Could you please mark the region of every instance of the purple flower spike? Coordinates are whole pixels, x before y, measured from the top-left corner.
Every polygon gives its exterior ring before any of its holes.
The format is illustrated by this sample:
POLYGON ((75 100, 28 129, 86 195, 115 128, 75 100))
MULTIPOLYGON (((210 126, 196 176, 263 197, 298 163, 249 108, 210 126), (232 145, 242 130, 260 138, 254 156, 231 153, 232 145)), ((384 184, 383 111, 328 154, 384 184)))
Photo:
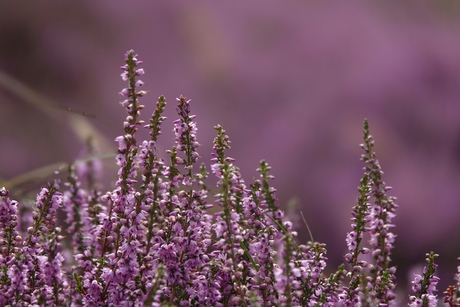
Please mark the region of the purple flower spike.
POLYGON ((410 296, 410 301, 409 306, 415 307, 418 306, 423 306, 434 307, 438 306, 437 297, 436 293, 438 288, 436 288, 439 278, 434 275, 438 264, 435 264, 434 260, 438 255, 432 252, 426 254, 427 258, 426 257, 427 264, 424 268, 423 275, 415 274, 414 278, 412 282, 412 289, 415 294, 410 296))

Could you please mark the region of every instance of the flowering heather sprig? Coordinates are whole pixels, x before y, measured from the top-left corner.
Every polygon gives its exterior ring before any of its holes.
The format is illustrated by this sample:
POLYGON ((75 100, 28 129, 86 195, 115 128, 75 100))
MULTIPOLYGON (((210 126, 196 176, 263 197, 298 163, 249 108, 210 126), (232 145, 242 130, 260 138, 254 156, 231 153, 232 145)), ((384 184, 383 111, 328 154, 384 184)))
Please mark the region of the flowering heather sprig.
POLYGON ((171 166, 165 168, 163 174, 169 181, 164 187, 160 203, 161 214, 165 217, 161 222, 163 226, 157 234, 158 242, 157 246, 158 260, 164 267, 166 286, 162 289, 164 298, 177 305, 187 305, 192 301, 198 304, 208 304, 215 305, 220 295, 217 289, 218 285, 212 283, 208 265, 210 259, 206 254, 211 242, 211 216, 204 210, 211 207, 207 202, 207 189, 202 181, 207 175, 203 167, 198 174, 192 174, 193 167, 199 156, 195 151, 199 144, 196 139, 196 124, 193 120, 195 116, 189 115, 190 111, 189 101, 182 97, 177 99, 178 103, 176 110, 181 119, 174 121, 175 145, 170 151, 171 166), (185 158, 179 158, 176 153, 183 152, 185 158), (180 170, 182 165, 187 173, 183 175, 180 170), (195 189, 197 185, 201 185, 200 189, 195 189))
POLYGON ((56 182, 47 188, 43 188, 37 196, 37 199, 35 203, 36 207, 32 214, 33 218, 33 225, 28 228, 28 234, 26 238, 26 244, 30 243, 35 244, 41 240, 40 236, 46 235, 46 234, 55 230, 56 222, 56 214, 58 209, 62 203, 62 193, 58 191, 58 182, 56 182))
POLYGON ((413 284, 412 289, 415 293, 414 295, 410 296, 410 301, 409 306, 416 307, 416 306, 433 307, 437 306, 437 297, 436 293, 437 291, 436 286, 440 278, 434 275, 436 270, 437 266, 434 259, 439 256, 433 252, 431 252, 426 254, 427 258, 426 259, 428 265, 423 268, 423 275, 416 274, 412 283, 413 284))
POLYGON ((135 191, 134 185, 137 181, 138 160, 137 155, 138 151, 137 142, 134 135, 143 121, 138 119, 141 110, 144 106, 139 104, 139 98, 145 95, 146 91, 138 90, 144 83, 136 78, 144 74, 144 70, 137 67, 143 62, 138 60, 134 51, 130 50, 125 54, 125 65, 121 66, 123 72, 121 76, 124 81, 128 81, 128 86, 119 93, 126 98, 121 104, 126 110, 128 114, 123 125, 125 134, 114 139, 118 142, 118 154, 116 158, 117 164, 120 168, 118 172, 118 177, 115 190, 104 195, 100 199, 108 204, 105 210, 101 210, 98 214, 99 224, 95 230, 95 243, 98 260, 94 259, 92 251, 88 248, 82 253, 75 255, 80 267, 86 272, 84 280, 74 280, 80 286, 80 293, 85 296, 83 302, 87 304, 97 304, 101 302, 116 303, 123 299, 132 300, 141 295, 132 280, 139 270, 140 241, 145 231, 145 226, 141 222, 147 214, 139 201, 140 193, 135 191))
POLYGON ((0 253, 0 268, 4 268, 7 264, 13 257, 18 251, 18 243, 22 241, 22 238, 19 234, 16 228, 18 224, 18 204, 16 200, 12 200, 8 197, 9 191, 4 188, 0 188, 0 244, 1 248, 0 253))
POLYGON ((0 253, 0 292, 4 294, 0 296, 0 305, 5 306, 12 303, 14 296, 20 294, 23 290, 23 284, 22 277, 17 266, 11 267, 11 263, 13 262, 15 257, 20 250, 23 239, 19 234, 16 228, 18 224, 18 205, 17 201, 12 200, 8 197, 10 192, 4 188, 0 188, 0 244, 1 248, 0 253))
POLYGON ((348 251, 345 256, 345 260, 350 266, 350 271, 345 274, 348 280, 348 286, 344 287, 344 293, 339 296, 342 303, 346 306, 352 306, 360 304, 364 296, 362 289, 362 278, 368 265, 366 261, 358 259, 360 254, 369 254, 369 249, 361 246, 364 234, 366 231, 366 218, 368 215, 369 210, 370 188, 368 175, 366 172, 360 182, 359 191, 359 195, 356 206, 352 208, 351 228, 352 226, 352 231, 348 233, 346 239, 348 251))
POLYGON ((166 101, 164 96, 160 96, 157 101, 156 108, 151 117, 150 122, 149 124, 144 126, 146 128, 150 129, 150 133, 151 139, 152 141, 157 142, 158 140, 158 136, 162 133, 161 130, 161 126, 162 122, 167 118, 161 115, 163 114, 166 105, 166 101))
POLYGON ((294 248, 298 246, 294 241, 294 237, 297 233, 291 231, 292 223, 288 222, 283 223, 284 212, 280 210, 276 196, 276 189, 270 186, 269 181, 275 178, 271 175, 267 175, 271 168, 263 159, 257 171, 261 174, 261 180, 256 182, 255 184, 259 184, 263 201, 261 202, 266 204, 266 209, 264 213, 267 217, 266 222, 267 224, 276 226, 276 231, 270 231, 271 236, 276 240, 277 239, 283 260, 282 266, 278 269, 274 270, 276 279, 276 291, 280 294, 282 304, 289 306, 293 304, 293 297, 291 287, 291 272, 294 266, 295 254, 294 248))
POLYGON ((150 129, 150 134, 151 138, 150 141, 144 141, 140 147, 138 156, 139 162, 139 166, 142 170, 142 193, 140 201, 145 202, 145 206, 149 207, 149 215, 153 214, 158 208, 158 203, 153 204, 158 198, 161 193, 159 190, 164 187, 161 175, 164 168, 164 164, 162 160, 158 158, 156 144, 157 146, 158 137, 161 133, 161 124, 167 118, 162 115, 166 105, 166 101, 164 97, 160 96, 156 105, 157 107, 151 116, 150 123, 143 127, 150 129))
POLYGON ((181 165, 183 164, 188 173, 189 178, 191 175, 193 166, 199 157, 197 149, 200 145, 196 138, 197 127, 195 122, 192 120, 197 116, 193 115, 190 115, 190 100, 188 100, 182 96, 177 99, 178 103, 176 110, 180 117, 180 118, 174 121, 174 129, 176 145, 175 147, 177 152, 183 151, 185 155, 185 160, 177 157, 177 164, 181 165))
POLYGON ((72 266, 71 273, 72 277, 70 295, 72 304, 77 305, 81 305, 84 300, 82 293, 86 292, 83 286, 83 282, 81 276, 87 272, 89 273, 95 265, 95 261, 94 257, 98 246, 98 239, 96 235, 96 231, 99 226, 99 222, 98 215, 103 209, 100 203, 100 192, 94 189, 95 185, 90 183, 94 175, 90 172, 85 172, 86 181, 88 181, 88 189, 93 189, 90 191, 86 190, 81 187, 81 182, 79 178, 75 173, 73 165, 69 165, 67 181, 65 184, 68 188, 63 194, 63 203, 64 211, 68 214, 65 221, 68 226, 66 230, 71 236, 74 256, 78 267, 72 266))
POLYGON ((245 294, 247 287, 242 280, 247 278, 246 273, 242 272, 249 267, 249 263, 243 260, 244 251, 245 252, 241 227, 239 223, 240 216, 235 209, 235 199, 234 195, 235 189, 238 189, 238 171, 232 163, 234 159, 225 156, 225 150, 230 148, 230 141, 223 128, 219 125, 215 127, 218 136, 214 139, 213 148, 215 152, 211 160, 214 164, 211 165, 212 172, 217 176, 218 180, 217 184, 220 189, 219 193, 215 195, 215 203, 223 208, 223 212, 216 213, 216 221, 213 228, 216 235, 217 242, 212 246, 220 251, 214 254, 219 258, 227 256, 226 262, 231 266, 226 270, 219 273, 223 283, 231 283, 224 288, 223 296, 229 296, 229 303, 244 306, 248 305, 248 298, 245 294), (230 285, 234 283, 233 287, 230 285))
POLYGON ((324 271, 326 267, 326 261, 327 261, 325 244, 316 242, 310 242, 306 245, 301 245, 300 247, 303 253, 300 254, 293 252, 293 255, 297 258, 303 257, 305 259, 297 259, 291 264, 292 270, 292 275, 291 279, 292 285, 292 290, 294 301, 299 303, 303 306, 333 306, 337 301, 336 295, 331 291, 334 289, 329 287, 324 276, 324 271))
MULTIPOLYGON (((120 67, 124 72, 121 74, 122 80, 129 82, 129 86, 121 91, 120 94, 126 98, 128 98, 120 103, 123 107, 125 107, 128 114, 124 126, 125 133, 130 135, 132 137, 137 130, 137 126, 142 123, 137 119, 140 114, 140 110, 145 107, 137 102, 139 98, 145 96, 146 92, 147 91, 137 90, 144 85, 144 82, 136 78, 144 74, 144 69, 136 67, 144 62, 137 60, 137 56, 132 49, 125 54, 125 62, 126 64, 120 67)), ((134 138, 127 138, 126 141, 126 149, 127 149, 136 142, 134 138)), ((122 145, 119 149, 123 149, 122 145)))
POLYGON ((28 229, 27 236, 21 245, 21 249, 16 254, 14 260, 11 261, 8 271, 8 275, 11 285, 17 287, 12 294, 9 303, 13 305, 35 304, 44 305, 61 305, 65 302, 68 283, 62 265, 63 259, 62 255, 58 250, 60 247, 59 241, 63 240, 59 234, 61 229, 56 226, 56 216, 58 209, 62 203, 62 195, 58 190, 58 181, 46 188, 43 188, 38 195, 35 203, 36 207, 32 213, 33 219, 33 224, 28 229))
POLYGON ((61 242, 64 238, 58 234, 62 231, 61 230, 58 226, 55 231, 51 232, 47 238, 47 244, 44 244, 43 251, 43 255, 38 257, 40 272, 44 280, 44 288, 40 291, 47 293, 37 302, 41 305, 46 305, 63 306, 68 300, 67 294, 69 284, 67 278, 66 273, 63 267, 64 258, 61 252, 61 242))
POLYGON ((347 234, 346 243, 347 241, 348 252, 345 256, 346 261, 354 268, 358 264, 358 258, 360 254, 364 254, 368 252, 368 249, 361 246, 362 239, 365 232, 366 221, 366 217, 369 211, 369 197, 370 187, 368 183, 368 176, 366 173, 360 181, 359 191, 360 195, 358 199, 358 204, 352 209, 351 228, 352 226, 352 231, 347 234))
POLYGON ((120 68, 125 71, 121 75, 122 79, 129 82, 129 87, 122 90, 120 94, 126 98, 121 104, 126 110, 128 114, 123 124, 125 135, 119 136, 115 139, 118 143, 118 149, 117 164, 120 168, 119 174, 120 178, 117 182, 117 186, 121 187, 124 195, 128 192, 130 185, 136 182, 135 178, 136 176, 136 170, 134 158, 137 151, 136 142, 134 135, 137 130, 139 125, 143 124, 143 120, 137 120, 140 114, 140 110, 144 108, 144 105, 140 105, 138 100, 147 93, 142 90, 137 89, 145 84, 142 81, 137 79, 137 77, 144 74, 144 70, 136 67, 143 62, 138 60, 136 55, 132 49, 125 54, 125 64, 120 68))
MULTIPOLYGON (((115 138, 119 145, 117 159, 117 163, 120 168, 118 173, 119 177, 114 191, 105 195, 100 199, 109 203, 109 230, 105 232, 105 240, 113 239, 113 244, 111 249, 101 256, 107 263, 102 269, 102 277, 104 283, 101 299, 107 299, 109 303, 117 303, 120 299, 133 300, 140 296, 140 291, 136 287, 133 279, 138 273, 140 268, 139 257, 142 253, 140 240, 144 239, 145 227, 142 222, 147 215, 145 208, 139 200, 141 194, 135 191, 134 185, 137 181, 138 159, 137 155, 138 149, 134 135, 138 128, 144 121, 138 119, 141 110, 145 107, 138 102, 139 98, 145 95, 146 91, 138 90, 144 83, 136 77, 144 74, 144 70, 136 67, 141 64, 133 50, 129 50, 125 56, 125 65, 120 68, 125 71, 121 74, 122 79, 129 82, 129 87, 122 90, 120 94, 126 98, 121 104, 126 110, 128 115, 124 123, 124 129, 125 135, 115 138)), ((104 215, 102 221, 107 221, 104 215)))
MULTIPOLYGON (((278 267, 277 260, 278 252, 275 246, 282 244, 283 237, 280 231, 283 228, 281 220, 277 220, 280 216, 273 217, 273 212, 277 211, 276 207, 277 203, 273 198, 275 191, 270 189, 268 183, 268 179, 272 179, 272 176, 268 175, 269 166, 262 160, 261 166, 258 170, 261 174, 262 180, 258 179, 250 186, 250 193, 246 193, 242 199, 242 211, 245 217, 242 224, 246 233, 245 237, 249 244, 249 253, 258 265, 257 275, 262 283, 260 286, 260 294, 262 297, 262 305, 266 305, 270 302, 279 302, 280 292, 276 287, 277 277, 281 283, 284 277, 279 274, 275 276, 275 267, 278 267), (270 211, 268 202, 272 205, 270 211)), ((283 285, 282 292, 285 290, 283 285)), ((283 271, 277 271, 278 274, 283 271)))
MULTIPOLYGON (((155 273, 156 265, 154 259, 151 255, 151 250, 160 238, 155 236, 160 230, 158 226, 163 220, 163 214, 160 207, 160 203, 166 191, 166 185, 162 176, 165 167, 163 161, 158 157, 156 145, 158 140, 158 137, 161 133, 161 125, 165 118, 162 114, 166 105, 166 99, 162 96, 157 101, 156 108, 151 117, 149 124, 143 127, 150 129, 151 141, 144 141, 140 147, 138 156, 139 160, 139 166, 142 171, 142 179, 141 194, 138 201, 146 211, 148 215, 146 223, 145 245, 142 250, 143 256, 139 260, 140 271, 139 274, 138 284, 145 294, 150 287, 149 293, 153 295, 160 295, 157 286, 160 281, 156 280, 153 284, 149 276, 155 273)), ((153 296, 149 295, 145 301, 150 301, 154 300, 153 296)), ((164 276, 156 277, 162 279, 164 276)))
POLYGON ((58 190, 59 186, 57 181, 47 189, 43 189, 37 198, 36 205, 37 209, 33 213, 34 222, 32 227, 29 228, 29 235, 26 239, 26 244, 30 237, 30 242, 36 243, 36 247, 28 249, 34 244, 25 245, 22 251, 26 254, 29 252, 35 267, 30 273, 37 275, 30 277, 33 279, 37 278, 42 286, 39 291, 34 291, 39 304, 47 304, 62 305, 65 301, 65 290, 68 284, 62 265, 64 259, 60 251, 60 242, 63 238, 60 234, 61 228, 56 226, 58 209, 62 206, 63 198, 62 194, 58 190))
POLYGON ((373 198, 373 204, 369 204, 369 211, 366 218, 366 222, 368 225, 365 230, 369 233, 370 237, 369 241, 370 251, 376 263, 370 265, 370 270, 371 274, 368 278, 369 290, 371 299, 375 296, 379 301, 388 304, 395 299, 395 295, 393 291, 395 287, 394 283, 396 267, 390 267, 391 256, 391 251, 394 247, 394 243, 396 235, 390 231, 394 226, 391 221, 395 216, 395 210, 397 206, 395 203, 395 198, 386 194, 392 187, 386 186, 382 178, 383 173, 376 155, 373 151, 374 142, 372 137, 369 132, 369 126, 367 120, 364 121, 364 142, 361 146, 365 152, 362 156, 362 160, 367 164, 364 169, 369 181, 370 190, 370 194, 373 198))

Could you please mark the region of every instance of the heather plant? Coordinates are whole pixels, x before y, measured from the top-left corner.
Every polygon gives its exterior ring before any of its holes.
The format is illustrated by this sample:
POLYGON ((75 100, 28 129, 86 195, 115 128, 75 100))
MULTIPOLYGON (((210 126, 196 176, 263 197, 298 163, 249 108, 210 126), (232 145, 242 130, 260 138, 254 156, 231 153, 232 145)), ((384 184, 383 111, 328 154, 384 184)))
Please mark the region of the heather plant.
MULTIPOLYGON (((88 159, 69 166, 65 183, 56 180, 40 191, 34 203, 30 223, 20 217, 19 203, 9 197, 9 190, 0 189, 0 306, 392 306, 396 305, 396 267, 390 262, 395 239, 392 221, 396 213, 395 198, 387 194, 392 189, 383 182, 383 173, 373 148, 374 142, 365 120, 362 160, 365 164, 364 173, 359 185, 357 204, 352 208, 351 229, 345 239, 347 250, 343 264, 336 269, 327 269, 326 245, 312 240, 301 245, 293 224, 285 218, 271 183, 270 166, 261 160, 258 170, 260 177, 246 184, 234 160, 226 154, 231 142, 224 129, 217 125, 209 171, 204 163, 199 165, 196 116, 191 114, 190 101, 184 97, 178 98, 176 108, 178 118, 173 123, 175 145, 167 153, 168 160, 157 150, 167 101, 161 96, 147 125, 140 117, 143 107, 139 100, 147 93, 142 88, 144 84, 139 78, 144 72, 135 52, 127 51, 121 77, 129 85, 120 92, 124 99, 121 104, 128 114, 123 124, 123 135, 117 137, 118 149, 116 160, 118 174, 113 190, 103 193, 96 182, 95 159, 88 159), (149 130, 150 139, 140 142, 135 132, 144 128, 149 130), (216 178, 214 188, 208 188, 210 172, 216 178), (65 221, 57 220, 61 211, 65 212, 65 221)), ((406 298, 411 306, 438 306, 435 254, 430 251, 424 271, 414 276, 411 293, 406 298)), ((457 284, 447 287, 443 301, 447 306, 460 306, 457 290, 460 285, 460 273, 456 273, 457 284)))

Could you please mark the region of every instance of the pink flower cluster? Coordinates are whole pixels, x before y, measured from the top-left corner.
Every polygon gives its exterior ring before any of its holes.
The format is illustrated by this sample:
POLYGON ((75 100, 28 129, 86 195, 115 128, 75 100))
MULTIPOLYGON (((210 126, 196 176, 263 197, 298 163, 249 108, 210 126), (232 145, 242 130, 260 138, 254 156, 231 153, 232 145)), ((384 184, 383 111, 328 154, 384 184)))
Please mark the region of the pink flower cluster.
MULTIPOLYGON (((366 121, 364 127, 363 160, 366 164, 360 186, 358 202, 352 212, 352 229, 345 238, 348 248, 344 264, 333 273, 326 273, 327 258, 325 245, 314 241, 298 244, 293 224, 286 220, 276 197, 276 189, 271 186, 270 166, 263 160, 258 170, 261 176, 249 184, 244 181, 234 160, 225 154, 231 142, 221 126, 217 126, 210 169, 218 182, 213 190, 207 186, 209 172, 204 165, 199 165, 196 116, 190 114, 190 99, 178 97, 176 110, 179 117, 174 123, 175 145, 168 152, 169 162, 164 161, 157 148, 166 101, 164 97, 160 97, 148 124, 138 118, 144 106, 138 102, 146 93, 140 89, 144 83, 137 78, 144 74, 136 54, 128 50, 120 77, 129 84, 120 93, 125 98, 121 104, 127 111, 123 135, 116 138, 118 149, 116 160, 118 176, 113 190, 104 194, 87 178, 96 178, 90 175, 78 176, 74 166, 69 166, 67 180, 61 193, 58 181, 40 191, 35 202, 31 223, 23 233, 19 226, 20 215, 17 202, 11 199, 7 189, 0 189, 0 306, 245 306, 395 306, 395 267, 391 267, 391 253, 396 235, 392 231, 396 205, 393 197, 386 195, 389 189, 382 180, 383 173, 373 150, 373 141, 366 121), (135 135, 139 128, 149 129, 151 139, 138 143, 135 135), (58 224, 58 214, 62 209, 66 214, 66 220, 58 224), (63 231, 69 234, 67 239, 62 236, 63 231)), ((409 298, 411 306, 433 305, 437 302, 434 254, 430 253, 427 258, 428 264, 422 275, 416 275, 413 284, 414 295, 409 298)), ((458 301, 453 287, 444 300, 453 306, 458 301)), ((90 166, 81 168, 91 172, 90 166)))

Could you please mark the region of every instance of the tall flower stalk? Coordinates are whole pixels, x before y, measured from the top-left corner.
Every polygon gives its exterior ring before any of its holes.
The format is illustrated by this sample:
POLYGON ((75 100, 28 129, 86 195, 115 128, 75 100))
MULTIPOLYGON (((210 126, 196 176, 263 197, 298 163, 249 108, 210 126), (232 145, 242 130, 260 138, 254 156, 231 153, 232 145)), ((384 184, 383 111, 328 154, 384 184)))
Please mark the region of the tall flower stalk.
POLYGON ((426 254, 427 258, 426 257, 427 264, 423 270, 423 275, 415 274, 414 278, 412 282, 412 289, 415 294, 410 296, 410 301, 409 306, 416 307, 414 306, 433 307, 437 307, 437 294, 436 296, 437 289, 436 287, 440 277, 434 276, 437 266, 435 262, 435 258, 439 256, 433 252, 431 252, 426 254))

